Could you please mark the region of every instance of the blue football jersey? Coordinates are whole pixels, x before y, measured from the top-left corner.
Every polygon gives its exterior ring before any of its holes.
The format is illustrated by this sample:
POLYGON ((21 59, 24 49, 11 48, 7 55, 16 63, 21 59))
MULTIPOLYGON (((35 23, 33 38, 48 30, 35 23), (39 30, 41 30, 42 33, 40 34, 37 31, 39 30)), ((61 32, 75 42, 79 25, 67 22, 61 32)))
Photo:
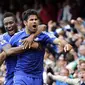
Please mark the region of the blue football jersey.
MULTIPOLYGON (((57 45, 53 44, 48 44, 48 46, 52 53, 53 51, 56 55, 58 48, 57 50, 57 45)), ((47 31, 43 32, 48 35, 51 39, 53 39, 57 38, 54 34, 53 32, 45 32, 47 31)))
MULTIPOLYGON (((42 33, 38 35, 35 39, 35 41, 41 43, 43 47, 42 50, 36 49, 31 49, 27 50, 19 55, 18 58, 16 67, 16 71, 22 71, 28 74, 28 76, 35 77, 39 77, 37 78, 42 77, 43 67, 43 59, 45 51, 46 44, 51 43, 53 43, 53 40, 56 38, 52 38, 52 39, 47 35, 44 33, 42 33)), ((26 33, 24 29, 23 31, 16 33, 10 40, 10 44, 13 46, 18 46, 22 45, 21 40, 31 35, 27 34, 26 33)))

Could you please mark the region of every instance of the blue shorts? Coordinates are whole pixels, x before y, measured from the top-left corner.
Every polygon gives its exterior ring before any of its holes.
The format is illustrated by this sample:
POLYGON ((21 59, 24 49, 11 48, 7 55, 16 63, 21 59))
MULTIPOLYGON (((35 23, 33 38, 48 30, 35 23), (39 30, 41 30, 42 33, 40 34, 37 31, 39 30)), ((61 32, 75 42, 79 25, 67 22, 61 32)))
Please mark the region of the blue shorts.
POLYGON ((22 75, 15 75, 13 81, 14 79, 14 84, 12 85, 43 85, 43 79, 42 78, 38 78, 30 77, 26 75, 20 74, 22 75))

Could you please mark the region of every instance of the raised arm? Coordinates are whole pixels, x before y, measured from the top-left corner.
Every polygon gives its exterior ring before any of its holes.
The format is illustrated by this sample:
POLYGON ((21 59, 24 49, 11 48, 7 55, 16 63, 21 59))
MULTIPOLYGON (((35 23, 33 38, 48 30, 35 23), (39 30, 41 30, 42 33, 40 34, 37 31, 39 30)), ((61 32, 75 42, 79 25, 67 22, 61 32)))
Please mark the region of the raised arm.
POLYGON ((23 39, 22 42, 24 46, 25 50, 29 45, 29 48, 31 48, 33 41, 37 36, 38 35, 43 31, 47 30, 46 29, 46 25, 42 24, 43 25, 39 25, 38 28, 37 32, 32 34, 27 38, 23 39))
MULTIPOLYGON (((24 48, 24 46, 22 45, 18 47, 12 47, 10 46, 12 45, 8 44, 3 47, 3 51, 6 52, 7 57, 8 56, 14 54, 18 54, 24 52, 26 50, 29 50, 29 48, 28 46, 25 50, 24 48)), ((33 42, 31 48, 36 49, 38 48, 40 44, 36 42, 33 42)))
POLYGON ((65 76, 58 75, 54 75, 50 73, 48 73, 48 77, 52 78, 53 80, 57 80, 63 82, 74 85, 78 85, 79 80, 77 79, 72 79, 65 76))
MULTIPOLYGON (((22 45, 18 47, 11 47, 11 45, 10 44, 6 44, 3 48, 3 52, 0 53, 0 66, 6 58, 10 55, 17 54, 21 53, 28 49, 29 49, 29 47, 25 49, 24 49, 23 45, 22 45)), ((36 42, 33 42, 32 46, 30 47, 34 49, 38 49, 40 46, 40 44, 36 42)))
POLYGON ((72 46, 66 41, 62 39, 62 40, 57 38, 55 39, 54 39, 53 43, 56 44, 58 44, 64 47, 64 51, 67 52, 65 51, 70 51, 72 48, 72 46))

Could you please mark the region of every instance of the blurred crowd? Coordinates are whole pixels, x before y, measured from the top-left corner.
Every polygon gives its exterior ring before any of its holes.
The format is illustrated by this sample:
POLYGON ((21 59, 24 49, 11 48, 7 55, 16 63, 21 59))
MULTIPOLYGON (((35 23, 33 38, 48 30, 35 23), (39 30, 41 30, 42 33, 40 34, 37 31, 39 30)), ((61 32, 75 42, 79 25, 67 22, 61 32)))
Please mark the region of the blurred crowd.
MULTIPOLYGON (((79 12, 84 10, 85 9, 81 10, 79 7, 80 5, 79 0, 76 0, 76 2, 72 3, 69 2, 73 0, 66 0, 65 2, 61 3, 62 2, 55 3, 55 6, 50 2, 53 0, 45 0, 45 3, 44 0, 43 0, 43 4, 39 3, 35 0, 35 3, 33 7, 32 8, 36 9, 40 16, 41 22, 47 25, 47 27, 46 31, 51 34, 50 37, 54 35, 56 37, 61 39, 62 41, 63 39, 65 40, 72 45, 72 47, 74 48, 67 52, 64 52, 63 45, 48 45, 46 51, 45 49, 44 61, 44 65, 43 80, 45 85, 68 85, 71 83, 61 82, 56 79, 51 79, 52 75, 58 76, 57 75, 65 76, 71 79, 80 78, 79 75, 79 71, 80 73, 83 69, 84 71, 84 77, 82 74, 81 78, 84 79, 84 83, 85 81, 85 19, 84 21, 85 16, 82 15, 82 11, 81 13, 79 12), (49 71, 51 74, 48 75, 49 71), (57 9, 55 8, 56 7, 57 7, 57 9), (51 77, 48 77, 49 76, 51 77)), ((22 21, 21 14, 22 12, 19 10, 16 12, 15 12, 18 24, 17 23, 19 31, 20 29, 21 31, 24 26, 22 21)), ((5 30, 3 26, 3 20, 2 22, 3 16, 2 8, 0 8, 0 34, 2 34, 6 31, 5 30)), ((5 69, 6 71, 5 64, 3 64, 0 69, 0 79, 1 81, 3 77, 4 79, 5 73, 5 69)), ((28 5, 25 4, 24 6, 24 10, 28 9, 28 5)), ((79 84, 74 84, 77 85, 79 84)), ((74 85, 73 83, 72 85, 74 85)))
MULTIPOLYGON (((51 72, 53 74, 57 76, 58 75, 66 76, 73 79, 76 78, 80 77, 78 75, 79 72, 81 72, 81 70, 84 70, 84 74, 82 74, 82 80, 84 77, 84 82, 85 80, 85 28, 84 24, 85 22, 82 18, 78 17, 76 20, 72 19, 71 18, 70 22, 64 21, 59 21, 59 22, 56 26, 56 23, 52 21, 49 21, 48 24, 48 32, 50 32, 54 34, 54 35, 62 40, 64 39, 65 40, 73 46, 73 49, 68 52, 64 52, 63 50, 63 46, 57 46, 59 45, 55 46, 58 48, 56 49, 55 47, 51 46, 46 47, 49 49, 46 49, 46 52, 44 57, 44 61, 45 69, 44 74, 45 82, 46 82, 50 83, 47 85, 52 85, 52 84, 54 81, 50 79, 47 78, 47 73, 51 72)), ((67 85, 71 83, 66 84, 66 81, 65 84, 62 83, 58 81, 55 81, 57 82, 53 85, 67 85), (60 83, 62 84, 59 84, 60 83)), ((79 85, 77 84, 71 84, 74 85, 79 85)))
POLYGON ((47 25, 48 21, 52 20, 56 22, 60 22, 58 21, 63 20, 70 21, 72 19, 76 19, 78 17, 82 17, 84 20, 85 16, 85 7, 84 3, 85 1, 83 0, 23 0, 25 1, 21 0, 0 0, 0 28, 3 28, 2 30, 4 31, 3 24, 2 20, 3 14, 4 13, 8 11, 9 11, 13 12, 16 16, 18 23, 19 26, 23 25, 22 24, 22 20, 21 16, 22 12, 28 9, 33 8, 31 9, 36 9, 40 16, 41 20, 45 25, 46 23, 47 25))

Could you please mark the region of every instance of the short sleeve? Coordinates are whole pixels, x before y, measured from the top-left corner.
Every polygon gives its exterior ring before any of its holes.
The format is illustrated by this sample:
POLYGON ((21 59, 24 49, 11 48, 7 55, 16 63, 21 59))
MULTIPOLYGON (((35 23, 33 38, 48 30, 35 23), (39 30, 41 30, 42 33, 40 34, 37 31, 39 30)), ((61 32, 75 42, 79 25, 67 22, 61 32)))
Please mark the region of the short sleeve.
POLYGON ((9 43, 4 39, 3 35, 0 35, 0 47, 2 47, 7 44, 9 43))

